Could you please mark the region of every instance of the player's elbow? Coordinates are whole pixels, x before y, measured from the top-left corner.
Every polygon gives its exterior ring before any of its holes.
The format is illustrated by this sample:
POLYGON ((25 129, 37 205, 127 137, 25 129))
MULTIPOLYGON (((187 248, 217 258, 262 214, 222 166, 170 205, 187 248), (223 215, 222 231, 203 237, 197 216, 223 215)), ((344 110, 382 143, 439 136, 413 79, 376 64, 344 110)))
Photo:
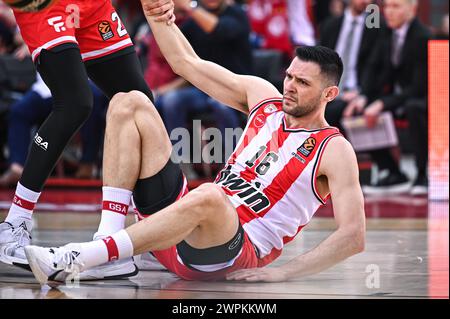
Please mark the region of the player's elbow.
POLYGON ((351 234, 352 242, 353 254, 357 254, 363 252, 365 249, 365 239, 366 235, 365 228, 364 226, 358 226, 353 229, 351 234))
POLYGON ((363 252, 365 248, 365 225, 360 225, 354 224, 356 225, 350 225, 340 230, 344 232, 344 238, 346 238, 346 246, 349 257, 350 256, 363 252))

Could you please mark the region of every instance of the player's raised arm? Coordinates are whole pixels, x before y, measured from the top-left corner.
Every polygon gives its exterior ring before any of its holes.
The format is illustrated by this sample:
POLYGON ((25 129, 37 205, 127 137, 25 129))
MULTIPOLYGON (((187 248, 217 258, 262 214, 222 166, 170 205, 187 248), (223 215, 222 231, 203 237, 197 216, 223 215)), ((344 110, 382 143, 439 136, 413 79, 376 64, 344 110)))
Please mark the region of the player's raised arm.
POLYGON ((236 74, 226 69, 215 63, 203 60, 195 53, 192 47, 176 25, 174 24, 169 25, 157 21, 159 15, 169 9, 169 5, 160 5, 161 2, 157 0, 141 0, 146 17, 162 53, 172 68, 174 72, 181 76, 198 88, 215 99, 223 103, 246 113, 249 112, 248 106, 256 105, 261 99, 279 96, 281 95, 272 84, 265 80, 253 76, 241 75, 236 74))

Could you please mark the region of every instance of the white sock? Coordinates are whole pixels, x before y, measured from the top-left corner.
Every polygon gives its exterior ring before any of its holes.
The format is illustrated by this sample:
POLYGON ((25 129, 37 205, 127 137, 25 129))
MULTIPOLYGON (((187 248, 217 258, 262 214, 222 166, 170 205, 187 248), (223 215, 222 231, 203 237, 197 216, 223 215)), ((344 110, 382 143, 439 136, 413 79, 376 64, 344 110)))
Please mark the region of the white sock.
POLYGON ((32 215, 35 205, 38 200, 41 193, 39 192, 35 192, 29 189, 18 183, 11 207, 5 221, 17 226, 24 222, 25 222, 28 230, 31 230, 32 224, 32 215))
POLYGON ((128 258, 133 256, 133 245, 129 236, 125 230, 120 230, 120 231, 103 239, 77 244, 71 244, 67 245, 67 248, 81 251, 80 252, 79 259, 84 265, 83 270, 103 264, 107 262, 119 259, 128 258))
POLYGON ((83 264, 81 271, 103 264, 108 261, 108 252, 104 243, 102 240, 94 240, 94 241, 82 243, 70 244, 64 246, 68 249, 75 251, 79 251, 81 253, 78 257, 83 264))
POLYGON ((109 187, 102 187, 103 194, 103 198, 102 211, 101 221, 97 232, 94 238, 103 237, 113 234, 120 230, 124 229, 132 192, 129 190, 117 188, 109 187))

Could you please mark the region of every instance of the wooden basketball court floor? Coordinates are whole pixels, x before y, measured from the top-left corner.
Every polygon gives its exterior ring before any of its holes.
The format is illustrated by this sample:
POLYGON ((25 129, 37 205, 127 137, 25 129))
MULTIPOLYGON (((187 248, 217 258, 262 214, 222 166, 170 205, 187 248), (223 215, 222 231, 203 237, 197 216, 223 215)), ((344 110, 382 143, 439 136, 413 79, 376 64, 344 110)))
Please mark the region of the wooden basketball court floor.
MULTIPOLYGON (((363 298, 449 298, 449 286, 448 267, 449 263, 448 202, 429 203, 427 217, 403 217, 399 218, 371 216, 367 221, 366 247, 365 251, 319 274, 283 283, 199 282, 184 281, 165 271, 142 271, 131 279, 82 283, 71 286, 62 286, 57 289, 51 289, 47 286, 41 287, 29 272, 0 263, 0 299, 58 299, 63 298, 96 299, 110 298, 131 299, 141 298, 148 299, 288 299, 363 298)), ((62 245, 69 242, 86 241, 91 239, 99 221, 99 214, 90 214, 78 212, 58 213, 39 212, 34 215, 33 243, 46 246, 62 245)), ((287 245, 282 255, 272 266, 277 266, 314 247, 331 233, 335 226, 332 217, 316 217, 299 235, 295 241, 287 245)), ((130 215, 128 222, 133 222, 130 215)), ((0 217, 2 221, 4 213, 0 217)))

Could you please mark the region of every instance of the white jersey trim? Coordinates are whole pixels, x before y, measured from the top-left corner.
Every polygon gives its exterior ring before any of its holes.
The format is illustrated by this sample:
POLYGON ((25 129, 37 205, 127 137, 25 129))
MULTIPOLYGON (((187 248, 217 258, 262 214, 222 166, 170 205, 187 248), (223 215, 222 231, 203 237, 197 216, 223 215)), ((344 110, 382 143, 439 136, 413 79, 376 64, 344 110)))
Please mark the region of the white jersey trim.
POLYGON ((252 110, 250 112, 248 116, 248 120, 250 121, 250 119, 257 111, 261 106, 267 103, 282 102, 282 97, 272 97, 274 98, 270 98, 263 100, 254 106, 252 110))
POLYGON ((133 44, 131 40, 132 39, 127 38, 127 39, 121 41, 105 48, 93 51, 87 52, 82 54, 82 60, 94 58, 103 54, 114 51, 124 46, 131 44, 133 44))
POLYGON ((325 205, 326 203, 326 199, 328 198, 323 198, 320 194, 316 187, 316 180, 319 167, 322 156, 327 144, 331 139, 340 135, 339 133, 335 133, 335 134, 329 136, 323 140, 318 150, 316 159, 314 163, 311 181, 311 184, 312 190, 316 198, 319 202, 320 204, 325 205))

